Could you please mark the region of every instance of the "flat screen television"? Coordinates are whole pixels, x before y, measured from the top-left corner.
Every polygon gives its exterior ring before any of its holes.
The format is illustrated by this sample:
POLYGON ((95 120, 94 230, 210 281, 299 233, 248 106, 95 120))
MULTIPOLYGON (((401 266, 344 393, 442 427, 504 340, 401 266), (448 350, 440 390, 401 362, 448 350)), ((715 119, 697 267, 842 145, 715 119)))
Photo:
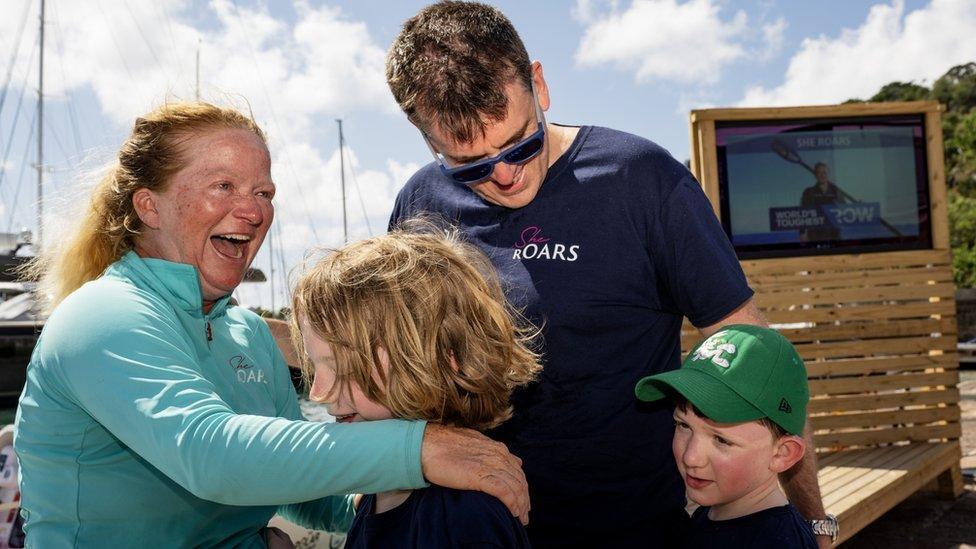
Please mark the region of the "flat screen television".
POLYGON ((787 120, 715 121, 715 128, 720 202, 722 223, 740 259, 843 253, 855 253, 928 248, 932 247, 924 114, 787 120))

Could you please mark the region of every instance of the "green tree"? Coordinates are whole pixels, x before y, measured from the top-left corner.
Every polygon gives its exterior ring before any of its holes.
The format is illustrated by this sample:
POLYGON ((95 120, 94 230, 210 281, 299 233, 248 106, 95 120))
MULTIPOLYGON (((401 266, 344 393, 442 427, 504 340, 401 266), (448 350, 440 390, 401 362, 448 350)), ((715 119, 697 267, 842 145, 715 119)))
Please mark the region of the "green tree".
POLYGON ((950 134, 945 137, 944 145, 946 161, 946 176, 949 187, 963 196, 972 198, 976 196, 976 108, 963 115, 954 117, 950 134))
POLYGON ((976 61, 953 67, 933 84, 932 91, 932 97, 945 105, 948 111, 962 114, 966 114, 976 106, 976 61))
POLYGON ((874 102, 903 101, 914 101, 930 99, 931 92, 927 87, 911 82, 892 82, 882 87, 869 101, 874 102))
MULTIPOLYGON (((930 99, 936 99, 947 108, 942 118, 946 182, 948 189, 948 212, 955 281, 958 287, 976 287, 976 61, 953 67, 933 83, 931 90, 913 82, 893 82, 883 86, 869 101, 908 101, 930 99)), ((848 102, 860 102, 857 98, 848 102)))
POLYGON ((976 198, 964 196, 955 191, 950 191, 948 204, 950 231, 950 242, 953 252, 953 271, 955 284, 961 288, 969 288, 976 287, 976 198))

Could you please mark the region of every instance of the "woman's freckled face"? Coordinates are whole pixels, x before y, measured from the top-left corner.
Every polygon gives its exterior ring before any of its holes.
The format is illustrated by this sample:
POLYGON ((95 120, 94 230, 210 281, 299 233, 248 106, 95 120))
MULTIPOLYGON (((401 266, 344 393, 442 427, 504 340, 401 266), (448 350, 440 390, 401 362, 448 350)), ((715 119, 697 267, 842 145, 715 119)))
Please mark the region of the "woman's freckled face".
POLYGON ((186 164, 171 177, 164 190, 154 193, 158 228, 145 234, 138 243, 141 254, 197 267, 204 301, 214 301, 232 292, 240 283, 262 243, 274 217, 273 199, 276 189, 271 179, 269 153, 263 141, 250 130, 221 128, 205 131, 188 138, 182 146, 186 164))

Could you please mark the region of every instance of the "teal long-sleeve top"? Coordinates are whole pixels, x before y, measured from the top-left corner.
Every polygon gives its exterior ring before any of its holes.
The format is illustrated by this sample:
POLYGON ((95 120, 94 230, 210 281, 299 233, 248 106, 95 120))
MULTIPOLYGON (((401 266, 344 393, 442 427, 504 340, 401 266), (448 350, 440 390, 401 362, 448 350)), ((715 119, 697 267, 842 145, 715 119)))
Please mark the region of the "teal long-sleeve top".
POLYGON ((265 323, 253 313, 220 300, 204 315, 197 272, 193 266, 138 257, 130 251, 96 280, 88 283, 65 299, 49 318, 33 353, 17 413, 15 447, 20 460, 22 508, 29 547, 265 547, 259 532, 276 511, 308 527, 343 531, 352 520, 351 499, 332 495, 422 487, 420 449, 425 423, 394 420, 352 424, 328 424, 303 421, 287 367, 265 323))

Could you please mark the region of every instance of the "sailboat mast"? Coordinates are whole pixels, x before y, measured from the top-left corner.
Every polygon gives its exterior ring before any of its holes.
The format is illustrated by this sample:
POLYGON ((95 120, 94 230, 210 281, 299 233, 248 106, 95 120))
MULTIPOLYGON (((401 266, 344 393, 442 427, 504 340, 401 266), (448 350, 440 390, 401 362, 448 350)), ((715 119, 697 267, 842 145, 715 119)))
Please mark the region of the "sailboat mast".
POLYGON ((339 139, 340 165, 340 177, 342 204, 343 233, 344 237, 344 243, 348 243, 347 213, 346 208, 345 176, 344 163, 344 140, 342 128, 342 119, 336 119, 338 125, 339 139))
POLYGON ((37 161, 36 165, 37 171, 37 237, 36 250, 41 248, 43 232, 43 149, 43 120, 44 88, 43 84, 44 74, 44 40, 45 0, 40 0, 39 33, 39 62, 37 116, 37 161))

